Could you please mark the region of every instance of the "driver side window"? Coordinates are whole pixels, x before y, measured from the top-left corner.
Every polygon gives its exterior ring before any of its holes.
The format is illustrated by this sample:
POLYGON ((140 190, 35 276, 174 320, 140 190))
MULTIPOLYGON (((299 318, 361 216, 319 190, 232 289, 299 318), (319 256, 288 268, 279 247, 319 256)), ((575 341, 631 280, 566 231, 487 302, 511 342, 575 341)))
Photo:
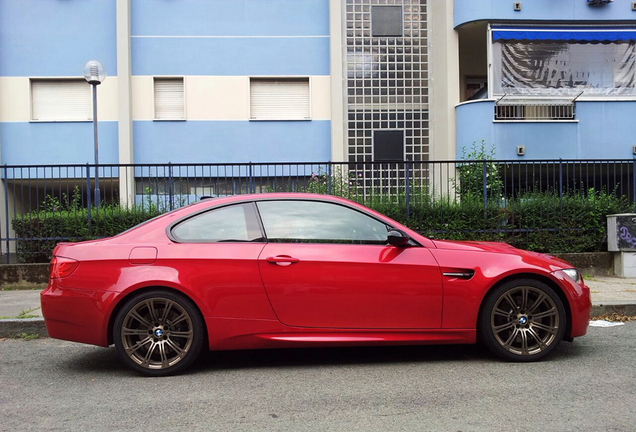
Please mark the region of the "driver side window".
POLYGON ((282 200, 280 201, 262 201, 257 203, 267 238, 271 242, 334 243, 365 244, 387 244, 387 227, 384 223, 355 210, 340 205, 324 202, 293 200, 282 200))

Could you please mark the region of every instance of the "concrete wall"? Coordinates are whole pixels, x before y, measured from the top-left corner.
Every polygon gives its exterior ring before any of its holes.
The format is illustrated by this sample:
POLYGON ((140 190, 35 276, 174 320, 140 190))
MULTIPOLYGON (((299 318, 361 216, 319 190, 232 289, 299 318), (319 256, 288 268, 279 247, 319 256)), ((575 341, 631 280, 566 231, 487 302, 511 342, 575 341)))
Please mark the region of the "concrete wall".
POLYGON ((454 159, 454 149, 452 144, 455 140, 455 122, 454 107, 459 101, 459 56, 458 33, 452 29, 452 21, 453 15, 452 2, 432 0, 429 4, 430 11, 429 28, 431 41, 430 66, 430 78, 431 108, 430 112, 431 154, 431 159, 435 160, 454 159))
POLYGON ((474 141, 484 140, 488 145, 495 144, 497 159, 567 159, 632 158, 636 134, 636 122, 632 121, 636 113, 636 103, 628 101, 576 101, 576 120, 560 122, 551 121, 541 122, 520 121, 514 122, 494 122, 494 100, 483 100, 461 104, 456 107, 457 123, 457 154, 461 157, 463 146, 469 148, 474 141), (516 148, 519 144, 525 146, 525 156, 516 156, 516 148))
POLYGON ((232 0, 186 0, 178 1, 134 0, 22 0, 0 2, 0 129, 1 163, 20 164, 93 163, 92 122, 32 122, 30 111, 30 77, 81 77, 86 60, 97 59, 103 63, 110 76, 98 89, 100 163, 274 161, 330 160, 331 156, 331 125, 329 0, 232 0), (249 78, 255 76, 295 76, 310 77, 312 120, 296 122, 277 121, 257 122, 249 120, 249 78), (185 82, 187 120, 178 122, 153 121, 153 76, 182 75, 185 82))
POLYGON ((623 21, 636 20, 636 12, 631 9, 632 0, 615 0, 611 3, 601 7, 589 7, 586 0, 528 0, 522 1, 522 11, 513 11, 513 0, 454 0, 454 26, 458 27, 469 22, 482 20, 493 21, 503 20, 507 21, 514 20, 521 20, 526 21, 537 20, 556 21, 567 20, 576 22, 602 20, 623 21))

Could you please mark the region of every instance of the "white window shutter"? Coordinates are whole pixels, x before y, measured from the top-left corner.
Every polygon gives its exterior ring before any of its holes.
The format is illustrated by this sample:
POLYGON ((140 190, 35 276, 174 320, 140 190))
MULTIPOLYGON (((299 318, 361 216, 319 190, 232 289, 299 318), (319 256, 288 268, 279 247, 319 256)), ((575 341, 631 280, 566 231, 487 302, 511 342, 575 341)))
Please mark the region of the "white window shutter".
POLYGON ((91 87, 84 79, 31 79, 32 113, 32 120, 41 121, 83 121, 92 120, 92 110, 91 87))
POLYGON ((155 115, 155 119, 161 119, 180 120, 185 119, 184 78, 154 78, 154 93, 155 115))
POLYGON ((310 119, 310 111, 309 78, 304 78, 298 79, 294 78, 286 79, 270 79, 252 78, 250 81, 250 118, 256 120, 306 120, 310 119))

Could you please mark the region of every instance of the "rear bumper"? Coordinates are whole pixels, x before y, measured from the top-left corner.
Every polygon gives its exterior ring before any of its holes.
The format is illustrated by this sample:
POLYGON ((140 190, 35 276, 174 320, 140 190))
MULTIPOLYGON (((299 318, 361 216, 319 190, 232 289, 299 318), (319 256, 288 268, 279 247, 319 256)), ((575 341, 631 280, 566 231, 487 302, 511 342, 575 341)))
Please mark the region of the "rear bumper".
POLYGON ((117 293, 60 287, 54 280, 40 293, 42 312, 49 337, 60 339, 102 346, 108 346, 108 313, 117 293))

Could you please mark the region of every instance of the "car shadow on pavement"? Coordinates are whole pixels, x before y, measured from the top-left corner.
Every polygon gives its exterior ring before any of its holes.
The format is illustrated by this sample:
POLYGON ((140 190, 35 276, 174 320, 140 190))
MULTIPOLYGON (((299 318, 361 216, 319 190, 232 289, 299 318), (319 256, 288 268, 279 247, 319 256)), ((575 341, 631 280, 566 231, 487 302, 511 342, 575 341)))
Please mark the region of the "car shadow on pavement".
MULTIPOLYGON (((444 362, 481 362, 485 361, 504 362, 479 345, 425 345, 419 346, 348 347, 277 349, 240 351, 225 351, 205 353, 193 367, 191 372, 204 372, 214 370, 250 369, 259 368, 334 366, 343 365, 359 365, 408 364, 417 363, 426 364, 444 362)), ((568 361, 584 353, 585 347, 581 344, 573 344, 564 342, 553 352, 547 361, 568 361)))
MULTIPOLYGON (((309 368, 326 366, 408 364, 427 364, 447 362, 467 363, 488 361, 504 363, 479 345, 426 345, 422 346, 345 347, 325 348, 302 348, 224 351, 215 351, 203 353, 200 357, 184 374, 202 374, 227 370, 271 368, 309 368)), ((116 350, 112 347, 108 349, 92 349, 88 352, 79 353, 72 360, 57 364, 58 369, 66 369, 73 374, 90 373, 127 376, 138 375, 127 368, 117 355, 116 350)), ((556 362, 585 357, 593 348, 583 343, 562 343, 547 361, 556 362)))

